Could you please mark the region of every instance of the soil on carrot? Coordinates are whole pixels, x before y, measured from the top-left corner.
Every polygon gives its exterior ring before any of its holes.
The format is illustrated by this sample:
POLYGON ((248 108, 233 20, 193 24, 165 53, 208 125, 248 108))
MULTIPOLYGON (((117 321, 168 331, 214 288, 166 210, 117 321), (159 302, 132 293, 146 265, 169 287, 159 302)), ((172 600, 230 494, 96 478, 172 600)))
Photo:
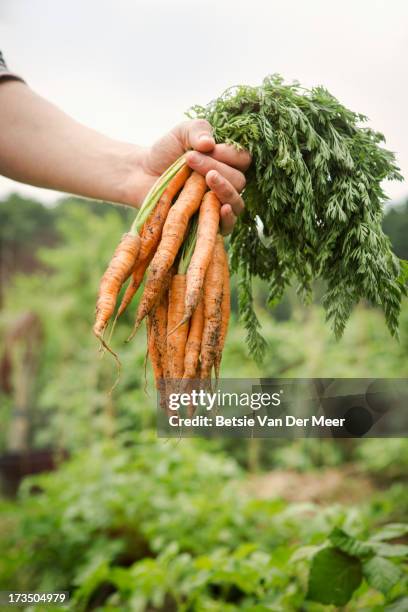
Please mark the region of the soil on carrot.
POLYGON ((311 502, 323 504, 342 503, 347 505, 362 502, 379 489, 375 482, 367 476, 361 474, 353 464, 342 467, 328 468, 304 473, 296 472, 295 470, 279 469, 269 473, 249 477, 246 487, 249 493, 256 498, 265 499, 277 497, 282 498, 290 502, 311 502))

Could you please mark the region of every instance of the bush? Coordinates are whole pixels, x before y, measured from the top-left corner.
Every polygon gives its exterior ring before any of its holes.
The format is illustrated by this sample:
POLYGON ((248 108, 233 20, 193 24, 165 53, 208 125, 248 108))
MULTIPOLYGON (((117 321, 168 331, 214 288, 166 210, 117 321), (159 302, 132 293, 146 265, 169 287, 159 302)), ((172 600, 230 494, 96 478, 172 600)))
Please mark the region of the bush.
MULTIPOLYGON (((402 576, 398 561, 407 552, 408 547, 382 547, 390 579, 373 589, 367 585, 379 580, 374 563, 375 578, 361 579, 367 562, 379 556, 372 542, 367 540, 367 515, 338 507, 323 508, 311 504, 287 504, 280 500, 253 500, 245 495, 240 467, 220 453, 213 455, 211 443, 184 440, 179 442, 158 440, 152 435, 146 434, 137 438, 124 437, 120 440, 102 443, 80 453, 54 473, 28 479, 24 482, 17 504, 5 504, 2 509, 7 527, 0 536, 3 555, 0 561, 3 589, 13 583, 15 589, 74 591, 73 609, 128 610, 321 610, 320 605, 305 598, 324 602, 325 573, 332 572, 334 581, 339 561, 351 580, 341 587, 342 598, 348 600, 356 589, 357 599, 380 604, 401 594, 402 576), (319 559, 322 549, 331 558, 322 567, 319 559)), ((399 526, 399 535, 407 528, 399 526)))

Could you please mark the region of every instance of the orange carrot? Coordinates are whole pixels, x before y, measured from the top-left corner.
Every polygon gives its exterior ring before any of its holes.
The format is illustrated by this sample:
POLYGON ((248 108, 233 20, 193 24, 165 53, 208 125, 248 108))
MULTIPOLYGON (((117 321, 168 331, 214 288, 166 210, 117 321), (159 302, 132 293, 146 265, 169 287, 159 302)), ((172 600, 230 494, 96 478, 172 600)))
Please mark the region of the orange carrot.
POLYGON ((221 328, 221 308, 223 292, 223 276, 224 278, 223 253, 224 249, 222 236, 218 233, 213 253, 213 256, 207 271, 204 284, 204 324, 201 347, 201 379, 207 379, 211 377, 211 372, 219 347, 219 343, 221 328))
MULTIPOLYGON (((201 298, 190 320, 190 328, 186 344, 184 363, 184 371, 182 393, 191 393, 196 386, 197 382, 200 378, 200 365, 199 360, 204 322, 204 303, 201 298)), ((195 406, 191 403, 187 407, 187 413, 190 418, 195 414, 195 406)))
POLYGON ((157 346, 154 340, 154 336, 151 332, 151 327, 148 333, 148 343, 149 355, 152 365, 156 384, 156 388, 159 388, 160 381, 163 377, 163 373, 162 366, 160 360, 160 356, 158 351, 157 346))
POLYGON ((191 316, 197 305, 201 296, 206 272, 213 253, 215 243, 220 219, 220 203, 214 192, 210 191, 205 194, 202 201, 199 212, 196 245, 187 272, 185 307, 183 321, 188 320, 191 316))
MULTIPOLYGON (((166 273, 161 286, 159 289, 159 292, 155 297, 152 308, 153 308, 159 303, 162 298, 168 291, 171 284, 172 279, 175 273, 174 265, 166 273)), ((133 338, 136 333, 140 322, 136 321, 130 334, 127 340, 128 343, 133 338)))
POLYGON ((204 321, 204 303, 201 298, 191 318, 190 328, 186 344, 184 360, 184 370, 183 379, 193 379, 197 377, 197 369, 199 360, 204 321))
POLYGON ((141 242, 140 253, 139 257, 141 261, 147 259, 151 253, 155 251, 159 243, 164 225, 168 215, 172 201, 185 184, 191 173, 191 169, 184 165, 170 182, 161 197, 159 201, 148 218, 143 228, 143 236, 141 242))
POLYGON ((131 273, 137 259, 140 246, 140 236, 137 234, 125 233, 121 241, 116 249, 111 261, 100 282, 99 292, 96 307, 96 320, 93 329, 96 336, 105 344, 102 339, 102 335, 110 318, 114 311, 118 294, 123 284, 127 279, 131 273))
POLYGON ((223 252, 223 294, 221 308, 221 327, 218 348, 214 363, 216 379, 218 380, 222 356, 222 352, 224 348, 228 327, 230 315, 230 277, 228 259, 227 254, 224 247, 223 252))
POLYGON ((143 319, 151 309, 155 303, 166 273, 174 263, 180 247, 183 242, 190 218, 198 209, 206 189, 205 178, 194 171, 186 182, 177 200, 170 210, 164 225, 161 240, 150 266, 144 290, 137 312, 135 324, 136 330, 143 319))
MULTIPOLYGON (((168 370, 169 378, 175 380, 179 380, 183 378, 185 349, 189 328, 189 323, 187 322, 181 326, 173 333, 167 336, 167 350, 168 370)), ((172 329, 181 318, 183 313, 186 282, 186 277, 182 274, 175 274, 172 280, 169 293, 168 314, 168 328, 172 329)))
POLYGON ((147 260, 137 262, 136 266, 133 271, 129 283, 123 296, 116 316, 116 319, 120 317, 129 305, 141 284, 146 270, 153 256, 153 252, 147 260))
POLYGON ((167 411, 166 397, 165 392, 165 384, 163 366, 156 336, 153 329, 153 322, 150 316, 147 319, 148 354, 152 365, 156 389, 159 395, 160 406, 163 410, 167 411))
POLYGON ((188 166, 183 166, 168 184, 159 201, 156 205, 143 226, 140 234, 141 240, 139 253, 137 263, 133 271, 131 280, 122 299, 116 318, 120 317, 131 301, 138 289, 143 279, 144 274, 150 263, 153 257, 160 240, 164 223, 167 217, 172 201, 176 195, 184 185, 191 172, 188 166))
POLYGON ((151 329, 154 336, 156 345, 159 351, 164 377, 168 377, 167 348, 167 321, 168 299, 167 292, 162 297, 160 301, 149 314, 149 319, 151 323, 151 329))

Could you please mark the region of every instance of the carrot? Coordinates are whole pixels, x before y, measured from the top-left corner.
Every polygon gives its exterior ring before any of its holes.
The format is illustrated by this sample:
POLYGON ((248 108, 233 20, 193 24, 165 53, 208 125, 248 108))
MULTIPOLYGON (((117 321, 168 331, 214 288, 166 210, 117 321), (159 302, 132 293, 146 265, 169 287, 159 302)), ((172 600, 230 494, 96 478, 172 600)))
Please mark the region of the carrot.
POLYGON ((197 377, 197 369, 199 361, 203 328, 204 324, 204 303, 201 298, 191 318, 190 328, 186 344, 184 360, 184 370, 183 379, 193 379, 197 377))
POLYGON ((101 280, 96 308, 96 319, 93 330, 104 346, 112 352, 103 340, 102 336, 115 308, 117 297, 122 286, 134 269, 138 256, 141 244, 140 235, 143 227, 166 189, 177 175, 179 180, 174 183, 175 190, 173 197, 190 171, 186 169, 184 154, 172 164, 159 178, 147 194, 141 207, 128 233, 124 234, 120 243, 116 249, 111 261, 101 280))
POLYGON ((218 233, 213 253, 213 256, 207 271, 204 284, 204 323, 201 347, 201 379, 207 379, 211 377, 211 370, 214 364, 215 358, 219 349, 219 345, 221 326, 221 308, 223 293, 223 277, 224 279, 223 252, 224 249, 222 236, 218 233))
MULTIPOLYGON (((190 328, 186 344, 184 362, 183 389, 183 393, 191 393, 196 383, 200 378, 200 365, 199 360, 204 322, 204 302, 201 298, 190 320, 190 328)), ((195 410, 194 404, 190 403, 187 407, 187 413, 189 417, 193 417, 195 410)))
POLYGON ((150 312, 148 317, 151 323, 151 329, 154 336, 156 345, 158 349, 162 366, 164 377, 168 377, 167 348, 167 321, 168 299, 167 292, 162 297, 160 301, 152 311, 150 312))
POLYGON ((115 319, 117 319, 121 316, 128 306, 136 293, 142 282, 146 270, 151 260, 152 256, 146 260, 142 261, 138 261, 132 273, 132 276, 127 287, 122 299, 115 319))
POLYGON ((99 292, 96 307, 96 320, 93 329, 95 334, 110 351, 102 339, 102 335, 114 311, 118 294, 123 284, 127 279, 131 273, 137 259, 140 246, 140 236, 137 234, 125 233, 116 249, 111 261, 100 282, 99 292))
MULTIPOLYGON (((177 200, 170 210, 164 225, 161 240, 150 266, 144 290, 137 312, 134 329, 137 330, 141 322, 154 305, 166 274, 174 262, 185 235, 190 219, 198 209, 206 189, 205 178, 194 171, 186 182, 177 200)), ((180 314, 180 320, 184 314, 180 314)))
MULTIPOLYGON (((171 284, 172 279, 175 273, 175 268, 172 266, 166 273, 161 286, 159 289, 159 292, 155 297, 152 308, 153 308, 159 303, 162 298, 168 291, 171 284)), ((127 342, 133 339, 133 338, 136 333, 141 321, 140 322, 136 321, 129 336, 126 341, 127 342)))
POLYGON ((183 322, 190 318, 200 299, 204 282, 205 275, 214 249, 220 218, 220 203, 214 192, 210 191, 205 194, 201 204, 199 213, 196 245, 187 273, 185 305, 183 322))
MULTIPOLYGON (((179 380, 183 378, 185 349, 189 326, 187 322, 181 326, 173 333, 167 336, 167 348, 168 370, 169 378, 175 380, 179 380)), ((186 282, 186 276, 183 274, 175 274, 172 280, 169 293, 168 314, 168 328, 171 329, 179 322, 183 314, 186 282)))
POLYGON ((151 322, 151 331, 154 337, 154 341, 158 351, 163 373, 163 379, 160 386, 160 403, 165 412, 168 412, 166 389, 166 380, 168 377, 167 342, 167 320, 168 298, 167 290, 163 295, 160 301, 148 316, 151 322))
POLYGON ((159 353, 157 346, 154 339, 154 335, 152 331, 150 323, 148 326, 148 345, 149 355, 152 365, 156 384, 156 388, 159 388, 159 383, 163 376, 163 371, 159 353))
POLYGON ((164 224, 173 199, 185 183, 191 172, 188 166, 183 166, 171 180, 164 192, 143 226, 140 236, 141 240, 140 248, 137 263, 133 271, 131 280, 122 299, 116 318, 120 317, 126 309, 139 287, 143 279, 144 274, 150 263, 159 242, 164 224))
POLYGON ((143 235, 141 243, 140 253, 139 257, 141 261, 147 259, 151 253, 155 251, 159 243, 164 225, 168 215, 172 201, 185 184, 191 173, 191 169, 184 165, 169 183, 159 201, 148 218, 143 228, 143 235))
POLYGON ((221 306, 221 326, 219 343, 214 365, 216 378, 218 381, 222 356, 222 352, 224 348, 228 327, 230 315, 230 275, 229 270, 228 257, 224 246, 223 253, 223 294, 221 306))
POLYGON ((153 322, 150 315, 147 320, 148 353, 152 366, 154 377, 156 390, 159 393, 160 405, 166 411, 166 405, 165 390, 163 366, 156 336, 153 327, 153 322))

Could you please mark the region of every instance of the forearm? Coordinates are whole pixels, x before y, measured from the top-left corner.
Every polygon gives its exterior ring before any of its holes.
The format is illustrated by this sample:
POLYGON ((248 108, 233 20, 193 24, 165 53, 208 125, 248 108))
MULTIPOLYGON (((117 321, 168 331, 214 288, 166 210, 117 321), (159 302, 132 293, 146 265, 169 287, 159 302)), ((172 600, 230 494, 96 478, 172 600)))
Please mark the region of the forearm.
POLYGON ((17 181, 92 198, 134 205, 139 205, 142 195, 133 190, 137 183, 136 177, 142 166, 143 150, 137 146, 113 140, 78 123, 52 104, 36 94, 25 84, 17 81, 10 81, 0 85, 0 173, 17 181))

